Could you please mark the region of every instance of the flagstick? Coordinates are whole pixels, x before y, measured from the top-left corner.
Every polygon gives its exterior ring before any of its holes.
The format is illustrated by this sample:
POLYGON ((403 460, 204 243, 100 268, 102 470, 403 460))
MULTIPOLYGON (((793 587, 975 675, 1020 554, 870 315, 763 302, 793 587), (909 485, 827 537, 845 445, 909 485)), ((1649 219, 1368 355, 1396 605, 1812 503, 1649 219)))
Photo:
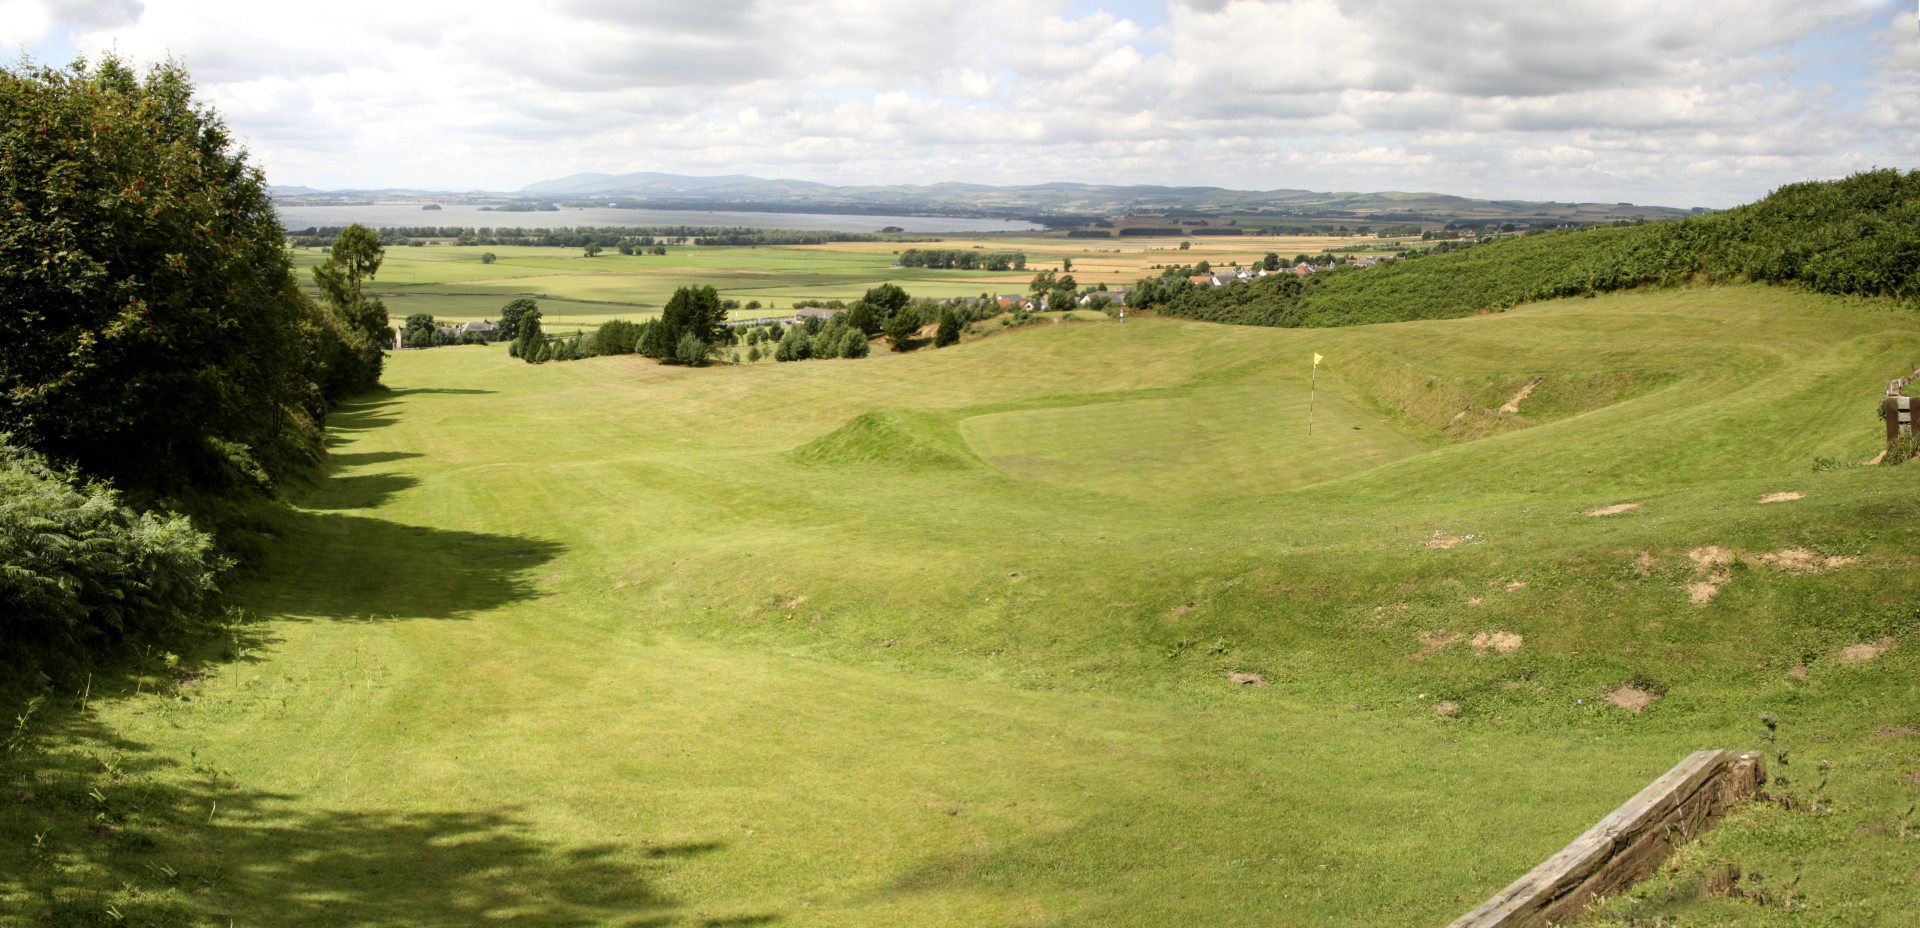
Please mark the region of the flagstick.
POLYGON ((1310 392, 1309 423, 1308 433, 1311 437, 1313 430, 1314 408, 1317 395, 1317 363, 1313 366, 1310 381, 1311 385, 1310 392))

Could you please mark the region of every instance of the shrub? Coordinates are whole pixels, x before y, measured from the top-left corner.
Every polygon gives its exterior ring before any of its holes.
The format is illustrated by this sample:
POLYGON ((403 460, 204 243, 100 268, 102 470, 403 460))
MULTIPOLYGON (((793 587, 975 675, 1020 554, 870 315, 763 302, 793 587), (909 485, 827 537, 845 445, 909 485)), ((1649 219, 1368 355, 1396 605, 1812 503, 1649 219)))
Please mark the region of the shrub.
POLYGON ((225 565, 213 552, 212 536, 195 529, 184 515, 137 512, 121 504, 115 491, 103 483, 82 483, 71 474, 51 468, 40 456, 12 445, 8 436, 0 436, 0 653, 13 653, 23 646, 59 648, 108 644, 134 636, 191 629, 210 618, 216 594, 215 575, 225 565))

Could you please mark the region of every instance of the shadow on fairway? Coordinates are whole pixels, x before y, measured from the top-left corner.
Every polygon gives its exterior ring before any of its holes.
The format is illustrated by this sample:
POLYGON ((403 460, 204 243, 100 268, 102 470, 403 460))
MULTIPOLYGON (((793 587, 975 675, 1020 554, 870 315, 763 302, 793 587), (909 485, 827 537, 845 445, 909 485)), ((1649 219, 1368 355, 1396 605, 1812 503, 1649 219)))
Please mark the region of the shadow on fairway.
POLYGON ((403 460, 422 456, 419 452, 397 451, 384 452, 334 453, 327 456, 328 470, 330 474, 342 469, 403 460))
POLYGON ((280 544, 254 579, 271 583, 250 583, 234 592, 247 608, 269 617, 375 620, 426 619, 460 619, 539 595, 533 572, 566 550, 560 543, 530 537, 436 529, 335 512, 293 511, 278 517, 280 544))
MULTIPOLYGON (((215 767, 156 754, 145 745, 119 738, 64 702, 55 716, 42 712, 33 730, 39 748, 8 755, 8 808, 0 811, 0 848, 21 866, 0 867, 0 923, 70 925, 119 923, 163 926, 228 922, 317 928, 340 925, 385 926, 510 924, 540 928, 610 925, 631 928, 686 924, 680 904, 657 888, 663 876, 682 855, 634 853, 629 845, 561 846, 540 841, 537 826, 512 809, 426 811, 301 809, 287 796, 251 790, 215 767)), ((753 917, 709 924, 767 924, 773 916, 753 917)), ((721 842, 699 842, 698 847, 722 850, 721 842)))

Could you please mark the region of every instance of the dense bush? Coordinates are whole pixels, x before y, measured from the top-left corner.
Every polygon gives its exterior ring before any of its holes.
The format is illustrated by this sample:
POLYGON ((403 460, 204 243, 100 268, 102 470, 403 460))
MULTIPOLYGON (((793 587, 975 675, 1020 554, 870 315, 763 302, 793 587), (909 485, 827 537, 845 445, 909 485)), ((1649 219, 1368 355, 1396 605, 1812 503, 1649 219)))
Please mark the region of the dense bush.
POLYGON ((26 647, 71 652, 75 647, 115 642, 129 637, 191 628, 209 616, 216 592, 215 575, 223 565, 213 552, 213 540, 180 515, 141 513, 122 505, 115 492, 101 483, 82 483, 0 435, 0 654, 14 654, 26 647))
POLYGON ((1328 326, 1453 317, 1529 301, 1699 280, 1748 280, 1798 284, 1820 292, 1920 299, 1920 173, 1879 169, 1837 181, 1792 184, 1753 204, 1669 223, 1560 232, 1507 239, 1364 269, 1343 269, 1314 275, 1303 283, 1290 275, 1223 287, 1184 287, 1159 278, 1140 282, 1129 303, 1158 306, 1167 314, 1221 322, 1289 326, 1328 326))
POLYGON ((367 346, 356 325, 317 306, 300 291, 261 174, 245 160, 218 118, 194 102, 189 77, 176 65, 159 66, 142 77, 110 57, 96 67, 0 70, 0 283, 0 426, 22 443, 152 498, 195 489, 217 492, 251 483, 257 474, 275 479, 313 463, 319 451, 317 423, 331 399, 367 385, 367 346))

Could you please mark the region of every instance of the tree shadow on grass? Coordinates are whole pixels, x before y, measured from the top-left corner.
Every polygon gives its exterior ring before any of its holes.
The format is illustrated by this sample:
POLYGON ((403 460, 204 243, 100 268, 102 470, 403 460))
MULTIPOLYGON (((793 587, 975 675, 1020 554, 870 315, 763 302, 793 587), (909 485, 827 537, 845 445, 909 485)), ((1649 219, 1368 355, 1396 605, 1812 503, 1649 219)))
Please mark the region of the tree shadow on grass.
POLYGON ((276 518, 279 542, 260 571, 250 578, 255 581, 235 590, 235 598, 248 609, 273 617, 338 619, 459 619, 540 595, 531 572, 555 559, 566 547, 556 542, 530 537, 437 529, 333 512, 292 511, 276 518))
MULTIPOLYGON (((642 853, 610 844, 563 846, 541 840, 536 826, 511 809, 481 811, 325 810, 299 807, 290 797, 248 789, 217 768, 166 757, 106 730, 84 712, 63 706, 54 717, 43 712, 29 728, 40 742, 27 750, 9 752, 0 771, 6 792, 0 824, 0 924, 68 926, 118 924, 161 926, 223 924, 410 926, 499 924, 553 928, 606 925, 636 928, 684 924, 680 903, 659 890, 660 879, 683 855, 642 853)), ((699 842, 700 848, 722 849, 720 842, 699 842)))
POLYGON ((405 451, 337 453, 328 455, 327 461, 329 474, 344 468, 363 466, 421 457, 421 453, 405 451))
POLYGON ((488 395, 497 393, 498 391, 486 389, 460 388, 403 388, 401 389, 390 389, 374 396, 444 395, 488 395))

